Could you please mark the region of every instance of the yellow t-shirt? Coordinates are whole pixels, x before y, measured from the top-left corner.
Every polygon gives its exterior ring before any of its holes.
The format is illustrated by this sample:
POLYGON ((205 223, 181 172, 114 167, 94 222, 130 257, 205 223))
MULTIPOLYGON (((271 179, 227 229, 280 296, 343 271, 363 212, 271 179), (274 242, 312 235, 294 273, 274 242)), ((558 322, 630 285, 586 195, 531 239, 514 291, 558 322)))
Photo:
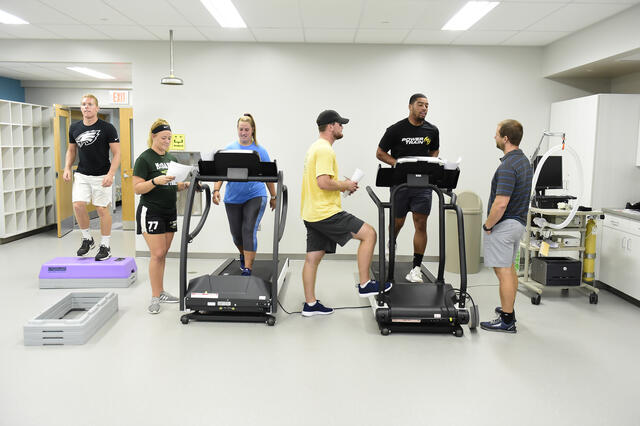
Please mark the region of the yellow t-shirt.
POLYGON ((334 181, 338 181, 338 167, 335 153, 331 145, 327 140, 320 138, 310 146, 306 154, 304 165, 303 178, 301 196, 301 216, 303 220, 310 222, 316 222, 332 216, 342 211, 340 193, 338 190, 333 191, 320 189, 317 182, 317 177, 323 175, 329 175, 334 181))

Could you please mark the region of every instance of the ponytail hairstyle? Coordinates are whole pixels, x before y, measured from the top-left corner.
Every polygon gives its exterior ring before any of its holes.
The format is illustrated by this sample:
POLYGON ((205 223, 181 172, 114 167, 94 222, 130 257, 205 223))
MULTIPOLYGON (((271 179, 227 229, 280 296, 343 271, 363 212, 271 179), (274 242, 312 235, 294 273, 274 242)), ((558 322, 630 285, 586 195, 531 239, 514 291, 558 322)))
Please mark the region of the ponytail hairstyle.
POLYGON ((237 120, 237 125, 241 122, 245 122, 249 123, 252 129, 252 139, 256 146, 258 145, 255 120, 254 119, 250 113, 246 113, 237 120))
POLYGON ((160 126, 169 126, 169 124, 165 119, 159 118, 154 121, 154 122, 151 126, 150 131, 149 129, 148 146, 150 148, 152 147, 153 139, 152 141, 153 130, 160 126))

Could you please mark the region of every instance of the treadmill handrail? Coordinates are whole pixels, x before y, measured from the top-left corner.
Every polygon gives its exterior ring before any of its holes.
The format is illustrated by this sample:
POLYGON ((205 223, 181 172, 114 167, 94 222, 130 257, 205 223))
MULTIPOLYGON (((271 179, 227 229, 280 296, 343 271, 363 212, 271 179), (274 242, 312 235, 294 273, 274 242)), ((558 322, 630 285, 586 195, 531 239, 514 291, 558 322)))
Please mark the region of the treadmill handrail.
POLYGON ((205 193, 206 202, 205 205, 205 209, 201 216, 200 221, 192 232, 188 234, 188 243, 191 243, 195 237, 199 234, 202 229, 207 218, 210 210, 211 204, 211 194, 210 187, 205 184, 201 186, 205 193))
POLYGON ((198 172, 197 176, 199 181, 212 182, 220 181, 235 182, 246 182, 250 181, 265 182, 278 182, 278 176, 248 176, 245 178, 231 178, 227 176, 221 175, 200 175, 198 172))
POLYGON ((278 242, 280 242, 283 236, 286 223, 287 214, 288 210, 288 189, 286 185, 283 185, 282 193, 281 198, 282 196, 282 202, 280 218, 279 223, 279 228, 278 242))

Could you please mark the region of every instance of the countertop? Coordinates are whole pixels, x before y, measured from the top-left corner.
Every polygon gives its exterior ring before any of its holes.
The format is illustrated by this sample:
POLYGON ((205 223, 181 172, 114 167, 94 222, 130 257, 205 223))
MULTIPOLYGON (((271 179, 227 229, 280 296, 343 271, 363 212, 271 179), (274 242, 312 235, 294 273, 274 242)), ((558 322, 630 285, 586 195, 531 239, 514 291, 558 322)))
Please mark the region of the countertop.
POLYGON ((611 214, 616 215, 630 219, 640 222, 640 211, 626 209, 604 208, 601 210, 606 214, 611 214))

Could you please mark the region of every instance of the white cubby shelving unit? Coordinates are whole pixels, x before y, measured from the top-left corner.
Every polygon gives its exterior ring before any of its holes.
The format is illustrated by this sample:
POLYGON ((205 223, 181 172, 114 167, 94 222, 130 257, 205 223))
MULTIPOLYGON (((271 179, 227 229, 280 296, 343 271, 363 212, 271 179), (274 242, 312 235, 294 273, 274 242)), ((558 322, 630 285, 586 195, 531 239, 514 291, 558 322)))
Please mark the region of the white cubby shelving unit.
POLYGON ((0 241, 30 231, 55 223, 55 192, 52 115, 53 107, 0 100, 0 186, 2 193, 0 200, 0 241))

